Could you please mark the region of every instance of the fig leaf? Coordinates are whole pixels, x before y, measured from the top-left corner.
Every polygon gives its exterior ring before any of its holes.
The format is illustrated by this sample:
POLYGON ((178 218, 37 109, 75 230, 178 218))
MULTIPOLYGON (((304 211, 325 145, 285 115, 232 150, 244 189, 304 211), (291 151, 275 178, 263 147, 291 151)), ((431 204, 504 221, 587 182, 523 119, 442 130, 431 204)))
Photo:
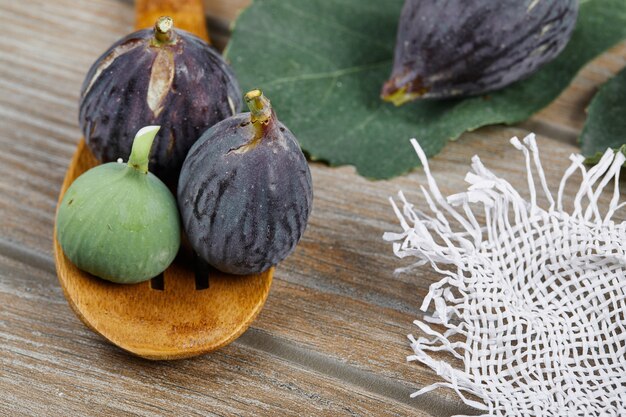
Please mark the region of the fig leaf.
POLYGON ((565 89, 582 66, 596 56, 626 37, 626 2, 622 0, 591 0, 581 2, 577 24, 569 44, 560 55, 529 78, 487 96, 443 101, 417 101, 398 108, 379 99, 380 88, 391 70, 397 25, 403 0, 257 0, 238 17, 226 54, 232 65, 243 89, 261 88, 269 95, 284 124, 292 130, 311 159, 324 161, 332 165, 353 164, 362 176, 379 179, 388 178, 405 173, 418 165, 418 160, 410 149, 409 138, 416 137, 429 157, 441 150, 448 140, 454 140, 465 131, 491 124, 518 122, 527 118, 547 105, 565 89))
POLYGON ((581 142, 582 154, 587 157, 587 162, 596 163, 607 148, 619 149, 626 144, 626 68, 602 85, 588 107, 588 116, 581 135, 581 142))

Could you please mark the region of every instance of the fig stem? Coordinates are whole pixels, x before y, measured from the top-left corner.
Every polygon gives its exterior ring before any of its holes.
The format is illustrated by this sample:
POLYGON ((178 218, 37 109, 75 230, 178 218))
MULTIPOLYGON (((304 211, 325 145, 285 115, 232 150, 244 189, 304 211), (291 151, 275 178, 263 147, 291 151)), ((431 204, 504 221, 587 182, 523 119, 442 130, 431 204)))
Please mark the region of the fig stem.
POLYGON ((263 124, 267 124, 272 114, 272 110, 270 102, 264 95, 260 89, 255 89, 246 93, 244 97, 248 107, 251 113, 251 122, 255 124, 259 122, 263 124))
POLYGON ((129 166, 145 174, 148 172, 149 157, 151 148, 156 135, 160 128, 160 126, 152 125, 154 126, 146 126, 138 131, 133 141, 131 152, 128 163, 129 166))
POLYGON ((156 40, 161 43, 167 43, 173 41, 174 33, 172 29, 173 27, 173 19, 168 16, 162 16, 157 19, 154 28, 154 35, 156 40))

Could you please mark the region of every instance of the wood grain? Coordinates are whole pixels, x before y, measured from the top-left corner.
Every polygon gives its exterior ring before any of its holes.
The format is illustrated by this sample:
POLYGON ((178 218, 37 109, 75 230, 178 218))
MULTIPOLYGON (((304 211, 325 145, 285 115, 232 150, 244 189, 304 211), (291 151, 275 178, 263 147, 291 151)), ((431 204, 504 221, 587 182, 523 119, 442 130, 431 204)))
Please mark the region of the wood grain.
POLYGON ((183 415, 285 415, 289 416, 350 415, 405 415, 424 416, 428 414, 407 404, 400 403, 281 359, 271 354, 239 343, 230 345, 216 353, 191 360, 168 362, 152 362, 133 357, 97 338, 75 318, 65 303, 52 275, 14 260, 0 256, 0 344, 2 351, 0 358, 0 416, 36 415, 41 416, 91 415, 96 416, 141 415, 146 416, 183 415))
MULTIPOLYGON (((230 397, 257 384, 268 384, 262 374, 271 375, 274 366, 297 375, 288 381, 300 380, 296 372, 317 373, 319 379, 307 386, 307 394, 299 397, 308 408, 298 408, 293 399, 285 402, 284 413, 265 404, 279 404, 285 392, 259 389, 259 414, 292 414, 296 408, 306 415, 316 414, 305 396, 330 387, 354 387, 345 372, 360 372, 368 376, 353 393, 345 395, 346 402, 360 402, 360 395, 384 398, 382 409, 393 406, 410 392, 438 379, 433 372, 417 364, 403 361, 410 351, 405 334, 419 332, 410 322, 421 313, 417 309, 428 286, 439 278, 425 266, 413 275, 393 276, 393 268, 404 264, 392 255, 390 246, 381 240, 382 232, 399 228, 386 198, 402 188, 421 209, 427 208, 417 189, 425 178, 421 170, 391 181, 371 182, 357 176, 351 167, 332 169, 313 162, 314 207, 309 227, 296 251, 277 270, 268 302, 249 332, 219 352, 192 360, 182 360, 184 371, 194 374, 187 380, 168 365, 163 368, 128 357, 81 326, 68 309, 52 273, 37 269, 18 280, 21 265, 3 281, 11 295, 3 300, 15 300, 14 293, 26 293, 25 287, 39 288, 34 302, 17 306, 17 314, 6 315, 0 308, 0 328, 7 339, 31 325, 47 337, 39 337, 24 331, 11 349, 39 349, 49 352, 49 362, 60 354, 62 366, 36 374, 39 363, 30 352, 10 368, 12 382, 0 378, 0 387, 14 393, 35 381, 39 389, 28 409, 41 410, 54 403, 52 415, 71 402, 46 398, 43 392, 72 386, 65 373, 85 376, 78 385, 84 394, 89 386, 105 392, 107 384, 115 384, 117 371, 125 377, 124 389, 115 390, 116 405, 138 414, 158 414, 143 397, 151 392, 149 385, 173 378, 177 383, 159 407, 165 407, 163 414, 192 414, 191 407, 208 414, 208 404, 220 403, 214 414, 235 414, 250 398, 230 397), (183 396, 207 385, 206 380, 223 370, 231 376, 219 399, 199 396, 187 407, 183 396), (239 383, 226 355, 235 348, 248 363, 244 382, 239 383), (14 316, 30 310, 41 313, 37 326, 14 316), (260 334, 273 343, 253 344, 260 334), (285 345, 294 349, 294 355, 283 355, 285 345), (144 384, 135 389, 136 380, 144 384)), ((78 90, 88 66, 108 45, 133 27, 132 5, 109 0, 48 2, 31 0, 31 6, 0 0, 0 14, 13 23, 3 28, 7 42, 0 43, 0 85, 7 93, 0 96, 0 233, 8 252, 31 251, 36 255, 27 262, 33 265, 50 258, 56 197, 79 133, 76 123, 78 90)), ((571 153, 577 151, 576 128, 567 124, 584 119, 584 101, 577 92, 599 85, 597 74, 616 70, 613 54, 625 54, 626 44, 588 65, 559 99, 558 109, 551 105, 533 119, 539 138, 550 186, 555 187, 571 153)), ((522 155, 507 143, 511 135, 523 136, 529 129, 495 126, 464 135, 430 162, 443 193, 459 192, 467 186, 463 180, 472 155, 479 154, 487 166, 523 189, 522 155)), ((454 393, 438 389, 431 397, 409 400, 415 414, 447 415, 432 406, 454 401, 454 393)), ((87 404, 74 399, 72 409, 83 415, 105 415, 106 409, 91 411, 87 404)), ((350 411, 337 408, 316 415, 350 415, 350 411)), ((99 407, 105 403, 103 392, 88 397, 99 407)), ((217 7, 229 8, 228 2, 206 0, 217 7)), ((377 409, 360 409, 360 413, 377 415, 377 409)), ((411 409, 402 409, 397 413, 410 415, 411 409)), ((6 397, 0 390, 0 403, 6 397)))

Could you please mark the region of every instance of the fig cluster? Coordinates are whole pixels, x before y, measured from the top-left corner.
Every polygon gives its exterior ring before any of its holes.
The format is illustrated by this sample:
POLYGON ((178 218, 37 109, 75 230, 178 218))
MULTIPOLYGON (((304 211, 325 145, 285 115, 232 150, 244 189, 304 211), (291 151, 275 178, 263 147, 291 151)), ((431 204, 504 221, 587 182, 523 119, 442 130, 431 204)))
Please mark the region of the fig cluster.
POLYGON ((192 247, 200 257, 219 270, 234 274, 254 274, 263 272, 284 259, 292 252, 304 232, 312 206, 312 182, 307 162, 294 135, 278 119, 268 100, 259 89, 245 95, 250 113, 239 113, 243 101, 236 79, 227 64, 208 44, 191 34, 174 28, 169 17, 161 17, 153 28, 135 32, 118 41, 93 64, 82 86, 79 118, 87 146, 103 165, 92 168, 74 181, 60 203, 56 221, 57 237, 65 255, 78 267, 97 276, 118 283, 135 283, 152 278, 166 269, 176 256, 181 242, 181 220, 192 247), (177 190, 178 202, 170 190, 177 190))

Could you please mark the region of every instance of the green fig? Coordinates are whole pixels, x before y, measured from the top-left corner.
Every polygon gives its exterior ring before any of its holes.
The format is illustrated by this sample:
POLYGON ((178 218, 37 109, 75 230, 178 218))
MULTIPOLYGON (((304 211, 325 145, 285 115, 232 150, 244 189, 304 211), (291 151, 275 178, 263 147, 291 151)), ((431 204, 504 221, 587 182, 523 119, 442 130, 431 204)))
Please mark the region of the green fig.
POLYGON ((77 178, 67 190, 59 207, 56 220, 58 240, 66 256, 79 268, 103 279, 118 283, 136 283, 147 280, 163 272, 173 261, 179 249, 181 229, 176 201, 166 185, 148 171, 149 153, 160 126, 146 126, 136 133, 128 163, 112 162, 94 167, 77 178))

